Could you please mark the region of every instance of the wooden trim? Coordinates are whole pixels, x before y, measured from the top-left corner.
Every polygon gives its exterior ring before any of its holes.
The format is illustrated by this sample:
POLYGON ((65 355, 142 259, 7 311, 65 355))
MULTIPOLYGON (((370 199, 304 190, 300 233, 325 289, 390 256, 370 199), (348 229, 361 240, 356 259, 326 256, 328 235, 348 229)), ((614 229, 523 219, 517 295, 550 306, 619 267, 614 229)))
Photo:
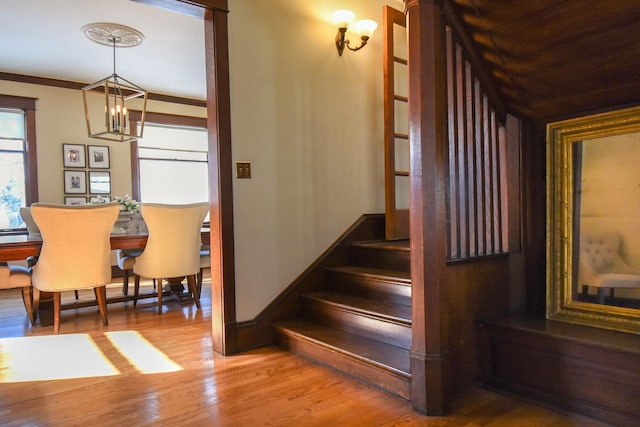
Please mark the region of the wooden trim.
POLYGON ((25 110, 35 110, 37 98, 24 97, 20 96, 6 95, 0 94, 0 106, 8 108, 17 108, 25 110))
POLYGON ((396 194, 398 185, 396 181, 398 176, 408 176, 407 173, 399 172, 396 168, 396 139, 408 139, 408 135, 404 135, 396 131, 395 120, 396 114, 395 101, 408 102, 408 97, 396 94, 395 81, 395 63, 403 63, 407 66, 407 61, 398 58, 394 49, 394 25, 406 27, 405 14, 389 6, 384 5, 383 10, 383 42, 384 46, 383 53, 384 75, 384 124, 385 195, 386 235, 387 240, 405 239, 409 238, 409 213, 407 208, 398 208, 396 194))
MULTIPOLYGON (((166 124, 184 126, 207 128, 207 119, 202 117, 189 116, 172 114, 153 112, 147 111, 145 114, 145 122, 166 124)), ((129 110, 131 120, 137 121, 141 120, 142 112, 138 110, 129 110)))
MULTIPOLYGON (((16 74, 0 72, 0 80, 10 81, 29 84, 48 86, 76 90, 82 90, 88 83, 73 82, 64 80, 16 74)), ((207 101, 161 94, 153 93, 148 93, 148 99, 152 100, 192 106, 203 107, 207 107, 207 101)))
POLYGON ((26 205, 28 206, 37 201, 39 196, 38 187, 37 153, 36 128, 36 104, 37 98, 26 97, 0 94, 0 106, 7 108, 15 108, 22 109, 25 113, 26 130, 25 141, 26 170, 25 179, 25 187, 26 205))
POLYGON ((26 112, 26 144, 27 170, 25 186, 26 184, 26 204, 29 206, 39 200, 38 172, 37 157, 36 124, 35 109, 28 109, 26 112))
POLYGON ((210 220, 211 230, 214 237, 211 241, 212 317, 212 343, 214 351, 225 355, 237 352, 234 242, 233 202, 233 172, 231 134, 228 34, 227 13, 216 10, 206 10, 205 15, 205 40, 208 112, 210 201, 211 205, 210 220))

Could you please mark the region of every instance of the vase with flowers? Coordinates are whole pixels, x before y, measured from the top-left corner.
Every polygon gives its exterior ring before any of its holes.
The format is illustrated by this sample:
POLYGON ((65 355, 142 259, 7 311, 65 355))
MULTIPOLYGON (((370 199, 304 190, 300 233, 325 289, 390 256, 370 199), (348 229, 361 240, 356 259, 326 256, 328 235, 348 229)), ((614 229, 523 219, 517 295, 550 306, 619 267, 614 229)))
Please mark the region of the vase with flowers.
POLYGON ((146 226, 140 214, 140 202, 133 199, 127 194, 123 197, 115 196, 114 200, 120 204, 120 214, 116 224, 120 230, 129 234, 133 234, 142 232, 146 232, 146 226))

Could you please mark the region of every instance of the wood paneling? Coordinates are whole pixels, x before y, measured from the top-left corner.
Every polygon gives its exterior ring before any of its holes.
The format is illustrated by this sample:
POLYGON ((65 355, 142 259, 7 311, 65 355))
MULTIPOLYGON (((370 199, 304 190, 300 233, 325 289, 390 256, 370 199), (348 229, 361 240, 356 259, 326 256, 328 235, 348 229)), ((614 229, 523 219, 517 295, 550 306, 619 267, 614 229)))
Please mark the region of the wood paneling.
POLYGON ((450 0, 453 9, 477 51, 485 69, 494 81, 500 95, 511 112, 524 118, 540 120, 596 109, 637 102, 637 94, 640 90, 640 77, 635 70, 640 62, 640 53, 636 42, 640 37, 640 27, 636 24, 640 18, 640 3, 634 0, 620 0, 613 2, 602 0, 579 0, 569 1, 543 0, 511 2, 497 2, 493 0, 450 0))
POLYGON ((485 331, 483 346, 491 358, 485 359, 485 379, 488 383, 546 401, 551 404, 588 415, 619 426, 636 426, 640 421, 640 374, 635 367, 640 366, 640 336, 550 321, 539 318, 512 317, 488 320, 480 324, 485 331))

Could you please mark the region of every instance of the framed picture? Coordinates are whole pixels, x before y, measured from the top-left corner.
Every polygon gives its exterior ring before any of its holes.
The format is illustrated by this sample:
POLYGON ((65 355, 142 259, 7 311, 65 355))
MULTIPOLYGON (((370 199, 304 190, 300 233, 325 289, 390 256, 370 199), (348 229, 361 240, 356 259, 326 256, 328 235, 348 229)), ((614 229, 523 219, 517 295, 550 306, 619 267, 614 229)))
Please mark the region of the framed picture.
POLYGON ((111 197, 109 196, 104 196, 98 195, 100 196, 91 196, 89 200, 90 203, 94 204, 107 203, 111 202, 111 197))
POLYGON ((82 194, 86 193, 86 171, 64 170, 64 192, 67 194, 82 194))
POLYGON ((111 192, 110 179, 110 172, 102 171, 89 171, 89 194, 108 194, 111 192))
POLYGON ((109 146, 102 146, 88 145, 88 160, 89 168, 99 168, 106 169, 110 168, 109 146))
POLYGON ((63 199, 65 199, 65 205, 82 205, 86 203, 87 201, 86 197, 79 197, 67 196, 63 199))
POLYGON ((64 167, 75 168, 86 168, 85 150, 85 146, 82 144, 63 144, 63 161, 64 167))

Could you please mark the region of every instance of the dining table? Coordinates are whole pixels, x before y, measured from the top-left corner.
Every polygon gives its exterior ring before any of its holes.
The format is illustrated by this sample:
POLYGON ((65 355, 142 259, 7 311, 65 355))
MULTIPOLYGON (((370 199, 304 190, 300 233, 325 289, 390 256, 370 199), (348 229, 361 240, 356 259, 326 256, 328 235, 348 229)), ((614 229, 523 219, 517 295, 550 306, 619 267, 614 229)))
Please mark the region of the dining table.
MULTIPOLYGON (((25 233, 12 233, 10 234, 0 234, 0 261, 24 261, 30 257, 38 257, 43 241, 41 235, 32 235, 25 233)), ((110 235, 111 250, 124 249, 144 249, 148 238, 148 233, 144 232, 132 233, 114 232, 110 235)), ((40 305, 38 316, 42 325, 48 325, 53 323, 53 305, 52 298, 45 294, 41 296, 40 305)), ((94 306, 98 304, 95 300, 88 300, 76 301, 60 305, 62 310, 94 306)), ((133 300, 133 295, 120 295, 107 298, 107 303, 123 302, 133 300)), ((210 239, 210 231, 209 227, 202 227, 201 232, 201 240, 204 245, 209 245, 210 239)), ((157 291, 151 293, 138 295, 138 299, 157 297, 157 291)), ((176 283, 172 283, 172 290, 167 293, 176 294, 176 283)), ((181 302, 186 302, 182 296, 176 295, 181 302)))

